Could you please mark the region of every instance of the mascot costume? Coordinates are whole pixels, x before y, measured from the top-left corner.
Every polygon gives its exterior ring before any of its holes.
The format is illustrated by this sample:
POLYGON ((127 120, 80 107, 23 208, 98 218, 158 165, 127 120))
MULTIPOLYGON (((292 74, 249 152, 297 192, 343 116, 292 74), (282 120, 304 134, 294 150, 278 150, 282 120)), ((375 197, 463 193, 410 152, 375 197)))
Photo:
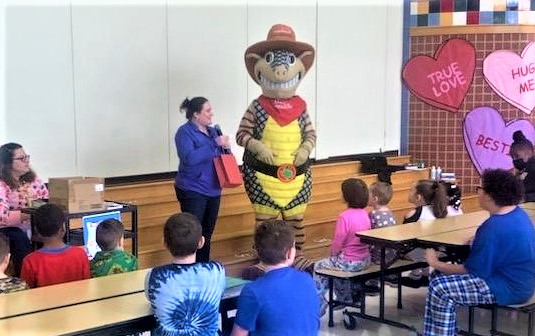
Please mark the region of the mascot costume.
MULTIPOLYGON (((309 156, 315 145, 316 134, 307 111, 305 101, 294 93, 313 63, 315 52, 313 47, 306 43, 296 41, 295 34, 291 27, 277 23, 270 29, 266 40, 254 44, 247 49, 244 56, 247 70, 252 79, 262 88, 262 94, 250 104, 241 121, 236 136, 237 143, 245 149, 243 159, 243 171, 246 192, 253 206, 257 223, 265 220, 278 218, 279 215, 295 229, 295 243, 298 256, 293 266, 311 271, 313 263, 300 255, 305 241, 303 222, 304 213, 311 194, 312 183, 309 156)), ((250 279, 262 274, 264 270, 260 264, 246 269, 243 276, 250 279)))

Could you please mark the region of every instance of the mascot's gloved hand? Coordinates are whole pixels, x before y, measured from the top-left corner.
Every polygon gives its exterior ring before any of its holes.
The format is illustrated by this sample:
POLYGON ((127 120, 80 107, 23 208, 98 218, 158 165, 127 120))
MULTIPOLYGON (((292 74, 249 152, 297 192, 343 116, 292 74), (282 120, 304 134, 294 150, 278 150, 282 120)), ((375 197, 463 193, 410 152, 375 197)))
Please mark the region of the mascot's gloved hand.
POLYGON ((296 166, 299 166, 306 162, 309 157, 312 147, 309 143, 303 143, 299 148, 295 150, 292 154, 294 156, 294 160, 293 164, 296 166))
POLYGON ((275 165, 274 157, 277 155, 271 151, 267 146, 258 140, 254 139, 252 139, 248 142, 247 147, 247 149, 253 153, 254 153, 257 159, 263 162, 271 165, 275 165))

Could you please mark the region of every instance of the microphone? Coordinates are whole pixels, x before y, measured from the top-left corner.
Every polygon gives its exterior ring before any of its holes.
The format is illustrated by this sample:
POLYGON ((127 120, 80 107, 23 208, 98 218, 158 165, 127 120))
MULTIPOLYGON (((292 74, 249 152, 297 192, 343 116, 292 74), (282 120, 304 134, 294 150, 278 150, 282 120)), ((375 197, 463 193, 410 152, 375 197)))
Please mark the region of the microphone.
POLYGON ((219 125, 220 124, 216 124, 215 123, 214 128, 218 136, 222 136, 223 134, 221 129, 219 125))
MULTIPOLYGON (((223 136, 222 130, 221 129, 219 125, 220 124, 215 124, 214 127, 215 130, 217 135, 219 136, 223 136)), ((230 153, 230 149, 228 148, 221 147, 224 154, 225 153, 230 153)))

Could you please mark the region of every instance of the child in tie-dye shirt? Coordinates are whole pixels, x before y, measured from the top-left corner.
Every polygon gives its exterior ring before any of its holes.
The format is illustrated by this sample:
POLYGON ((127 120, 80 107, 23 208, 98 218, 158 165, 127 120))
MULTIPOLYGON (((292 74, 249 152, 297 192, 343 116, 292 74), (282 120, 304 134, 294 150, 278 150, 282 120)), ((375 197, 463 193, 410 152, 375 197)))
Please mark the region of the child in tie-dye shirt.
POLYGON ((164 225, 164 242, 173 257, 172 263, 154 268, 147 274, 145 289, 147 297, 151 304, 158 326, 152 331, 152 335, 165 335, 214 336, 218 334, 219 306, 225 287, 225 272, 223 266, 216 262, 196 262, 196 250, 202 247, 204 243, 201 226, 196 217, 188 213, 182 213, 171 216, 164 225))

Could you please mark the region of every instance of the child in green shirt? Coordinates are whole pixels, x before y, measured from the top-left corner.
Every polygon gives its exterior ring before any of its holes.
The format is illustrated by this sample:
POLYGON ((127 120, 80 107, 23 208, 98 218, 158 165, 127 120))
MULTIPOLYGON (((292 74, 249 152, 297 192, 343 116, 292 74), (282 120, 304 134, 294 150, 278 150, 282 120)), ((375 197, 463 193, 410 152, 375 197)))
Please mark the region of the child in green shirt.
POLYGON ((137 258, 129 252, 124 251, 124 227, 122 223, 115 219, 108 219, 103 221, 97 226, 96 233, 96 239, 97 243, 102 250, 97 253, 90 263, 91 277, 97 277, 126 272, 137 270, 138 266, 137 258))

